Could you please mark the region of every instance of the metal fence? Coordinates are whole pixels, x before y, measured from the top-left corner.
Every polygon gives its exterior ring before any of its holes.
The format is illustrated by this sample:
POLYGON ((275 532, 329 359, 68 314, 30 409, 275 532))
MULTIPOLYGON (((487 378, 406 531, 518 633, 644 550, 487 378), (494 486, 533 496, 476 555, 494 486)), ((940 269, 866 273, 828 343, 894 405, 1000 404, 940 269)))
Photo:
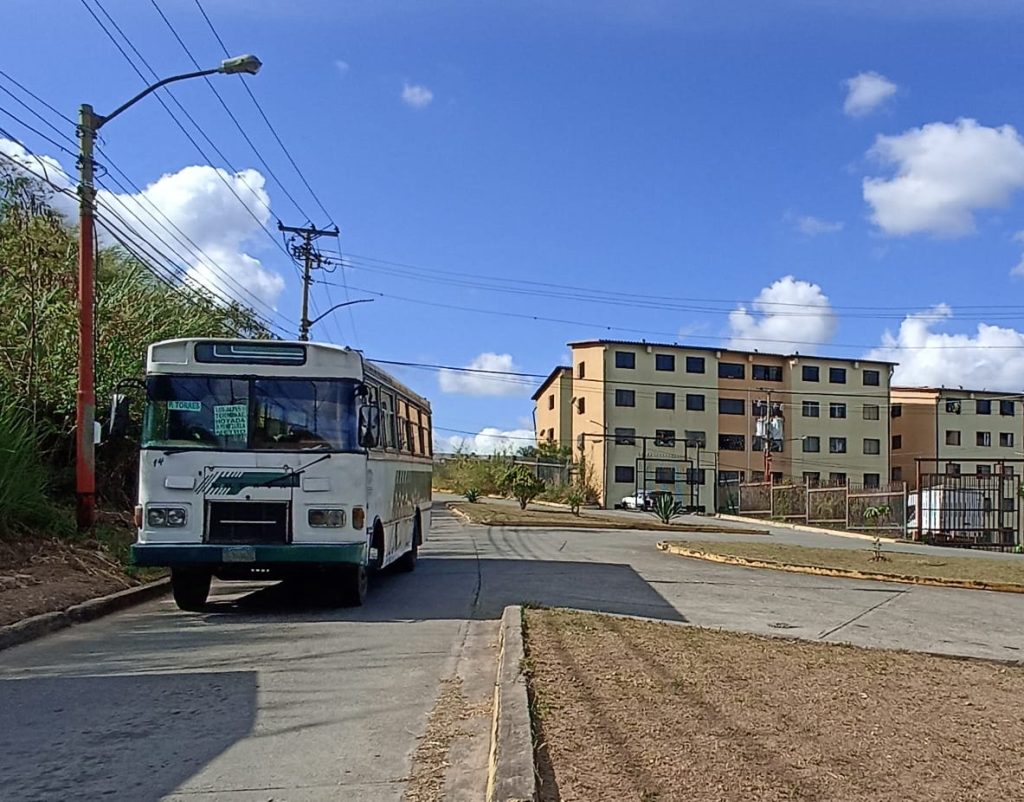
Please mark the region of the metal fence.
POLYGON ((986 475, 974 474, 957 475, 945 473, 920 473, 919 489, 911 495, 910 536, 923 542, 939 545, 996 550, 1010 550, 1022 543, 1022 527, 1020 503, 1021 476, 1011 474, 986 475))
POLYGON ((724 483, 719 486, 719 511, 752 517, 768 518, 781 521, 854 531, 866 531, 902 536, 906 530, 908 499, 907 485, 901 482, 875 487, 854 484, 812 485, 793 482, 761 482, 757 483, 724 483))

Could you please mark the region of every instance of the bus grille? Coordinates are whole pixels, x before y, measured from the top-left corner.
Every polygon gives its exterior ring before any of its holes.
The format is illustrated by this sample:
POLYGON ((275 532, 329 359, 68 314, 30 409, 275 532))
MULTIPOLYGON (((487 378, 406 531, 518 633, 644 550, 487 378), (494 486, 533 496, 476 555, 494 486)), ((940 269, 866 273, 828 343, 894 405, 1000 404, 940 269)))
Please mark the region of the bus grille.
POLYGON ((290 523, 289 505, 285 503, 247 502, 208 502, 207 520, 207 542, 217 544, 281 544, 290 542, 290 523))

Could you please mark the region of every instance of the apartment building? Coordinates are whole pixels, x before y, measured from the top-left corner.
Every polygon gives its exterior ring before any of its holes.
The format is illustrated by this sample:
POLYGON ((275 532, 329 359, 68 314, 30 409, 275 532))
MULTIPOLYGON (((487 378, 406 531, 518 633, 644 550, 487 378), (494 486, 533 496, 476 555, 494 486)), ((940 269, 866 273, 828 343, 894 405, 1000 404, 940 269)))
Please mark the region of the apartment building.
POLYGON ((1021 443, 1024 424, 1024 395, 997 392, 929 387, 893 387, 891 393, 891 479, 906 481, 911 488, 917 487, 917 460, 921 459, 921 472, 933 473, 989 475, 999 470, 1008 473, 1019 473, 1023 449, 1021 443))
POLYGON ((760 480, 768 469, 775 480, 838 481, 878 485, 889 476, 889 417, 887 411, 891 364, 828 358, 748 352, 670 344, 609 340, 571 342, 572 366, 557 368, 535 394, 538 438, 572 443, 574 454, 586 460, 606 507, 639 489, 670 489, 710 508, 715 478, 725 481, 760 480), (764 454, 766 426, 771 451, 764 454), (559 402, 566 408, 556 414, 559 402))

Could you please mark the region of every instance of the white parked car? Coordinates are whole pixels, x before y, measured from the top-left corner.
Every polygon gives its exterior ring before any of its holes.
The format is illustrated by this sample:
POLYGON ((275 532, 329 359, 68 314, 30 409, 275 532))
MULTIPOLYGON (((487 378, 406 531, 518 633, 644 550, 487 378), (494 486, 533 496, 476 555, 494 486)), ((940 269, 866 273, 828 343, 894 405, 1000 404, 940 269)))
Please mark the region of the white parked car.
POLYGON ((620 505, 621 508, 627 510, 651 510, 655 497, 665 491, 646 491, 640 490, 634 494, 623 498, 620 505))

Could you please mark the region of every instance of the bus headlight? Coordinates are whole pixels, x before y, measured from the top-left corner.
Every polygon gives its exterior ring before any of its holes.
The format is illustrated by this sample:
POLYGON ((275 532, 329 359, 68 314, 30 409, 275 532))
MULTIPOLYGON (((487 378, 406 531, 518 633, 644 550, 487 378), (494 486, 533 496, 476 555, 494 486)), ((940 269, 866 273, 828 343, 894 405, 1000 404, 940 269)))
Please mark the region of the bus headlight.
POLYGON ((166 506, 151 506, 147 508, 146 521, 147 525, 152 528, 173 527, 184 527, 187 523, 187 511, 184 507, 166 506))
POLYGON ((339 528, 345 526, 346 518, 345 510, 341 509, 310 509, 308 512, 308 522, 311 527, 326 528, 339 528))

